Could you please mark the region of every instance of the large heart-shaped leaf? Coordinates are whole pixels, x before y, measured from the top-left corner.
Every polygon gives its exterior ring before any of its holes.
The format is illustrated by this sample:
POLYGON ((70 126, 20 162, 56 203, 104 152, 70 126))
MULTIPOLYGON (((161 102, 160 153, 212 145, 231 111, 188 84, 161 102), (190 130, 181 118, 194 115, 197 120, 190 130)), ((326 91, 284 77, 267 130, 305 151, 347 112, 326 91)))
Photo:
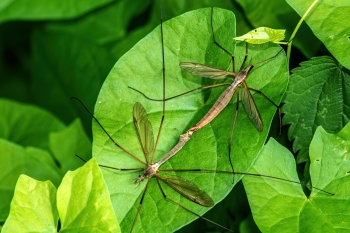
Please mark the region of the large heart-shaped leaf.
MULTIPOLYGON (((310 145, 310 173, 313 186, 335 194, 335 195, 326 194, 314 188, 309 198, 305 196, 300 185, 263 178, 255 179, 246 176, 243 180, 253 214, 254 220, 262 232, 330 232, 349 231, 350 225, 347 220, 350 213, 349 203, 350 181, 349 173, 350 165, 347 159, 349 155, 348 149, 350 145, 350 123, 343 130, 336 134, 329 134, 319 126, 310 145), (265 191, 256 193, 257 189, 265 191)), ((268 144, 265 146, 251 171, 266 174, 297 181, 298 178, 295 167, 295 162, 292 154, 274 140, 270 140, 268 144)))
MULTIPOLYGON (((110 73, 101 90, 95 109, 95 115, 117 143, 143 160, 142 151, 137 139, 132 120, 132 109, 135 102, 140 102, 146 107, 156 135, 162 113, 162 103, 148 100, 128 87, 133 87, 156 99, 162 99, 162 68, 160 31, 158 27, 141 41, 119 60, 110 73)), ((211 8, 207 8, 188 13, 164 23, 165 68, 166 74, 166 97, 172 96, 209 83, 208 81, 180 70, 179 63, 188 61, 201 63, 226 69, 230 69, 232 59, 213 43, 210 25, 211 8)), ((195 134, 190 142, 174 157, 161 168, 196 168, 230 170, 227 148, 234 114, 235 104, 234 101, 210 124, 195 134)), ((224 89, 216 88, 209 91, 192 93, 166 102, 165 118, 155 158, 156 161, 166 154, 177 142, 180 134, 196 123, 210 108, 224 89)), ((165 201, 156 182, 152 180, 150 184, 134 228, 134 232, 171 232, 190 222, 196 217, 177 206, 165 201)), ((261 96, 253 94, 261 113, 265 127, 262 133, 258 132, 243 111, 238 116, 233 144, 233 161, 236 171, 246 171, 254 163, 255 157, 265 141, 276 108, 261 96)), ((104 176, 111 194, 112 202, 123 231, 130 231, 145 183, 135 186, 133 182, 138 174, 134 172, 120 172, 104 169, 104 176)), ((248 85, 263 92, 278 104, 286 88, 288 75, 285 56, 281 54, 277 58, 256 66, 247 81, 248 85)), ((100 165, 107 165, 120 168, 140 168, 145 167, 114 145, 96 123, 93 127, 94 135, 93 155, 98 159, 100 165)), ((206 191, 216 203, 226 196, 232 187, 232 175, 181 173, 182 177, 195 183, 206 191)), ((215 8, 213 22, 217 40, 226 48, 233 53, 236 48, 232 39, 235 35, 235 18, 231 12, 215 8)), ((278 45, 249 46, 249 63, 256 63, 274 55, 281 49, 278 45)), ((163 184, 164 192, 172 199, 200 215, 209 209, 190 202, 163 184)), ((238 68, 245 54, 245 45, 241 42, 235 51, 236 65, 238 68)))

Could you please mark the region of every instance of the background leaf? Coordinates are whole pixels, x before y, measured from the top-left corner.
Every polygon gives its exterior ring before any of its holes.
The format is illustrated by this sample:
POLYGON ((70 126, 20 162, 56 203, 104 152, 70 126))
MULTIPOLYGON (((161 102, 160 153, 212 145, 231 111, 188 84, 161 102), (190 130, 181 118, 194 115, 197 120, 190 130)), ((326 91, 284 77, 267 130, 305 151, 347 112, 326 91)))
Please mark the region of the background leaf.
MULTIPOLYGON (((346 0, 333 1, 331 0, 319 0, 305 20, 313 32, 324 44, 334 57, 344 66, 350 70, 350 59, 348 55, 350 52, 349 44, 350 42, 349 38, 350 32, 347 22, 349 19, 350 2, 346 0)), ((299 15, 303 15, 314 0, 309 0, 305 1, 301 0, 285 0, 299 15)))
MULTIPOLYGON (((323 231, 330 232, 337 232, 340 230, 348 230, 350 227, 346 220, 350 210, 347 206, 349 199, 349 186, 350 180, 348 176, 350 165, 348 161, 347 162, 350 124, 337 134, 331 135, 327 133, 320 126, 317 130, 310 146, 310 154, 311 164, 310 169, 313 186, 334 193, 334 196, 326 194, 317 190, 313 189, 309 199, 304 195, 300 186, 292 183, 280 182, 270 179, 263 178, 255 179, 245 177, 243 181, 253 213, 254 219, 262 232, 319 232, 323 231), (265 192, 256 192, 256 189, 263 190, 265 192), (317 224, 312 220, 317 218, 317 224)), ((266 174, 297 181, 297 177, 294 160, 290 152, 271 139, 261 152, 259 157, 254 166, 250 171, 266 174)))
POLYGON ((11 203, 11 208, 10 215, 2 229, 2 233, 11 232, 57 232, 58 216, 56 205, 56 187, 49 181, 41 182, 29 177, 25 175, 21 175, 17 181, 14 197, 11 203))
POLYGON ((48 136, 50 132, 55 131, 59 131, 64 129, 64 124, 51 114, 46 111, 33 106, 28 105, 24 105, 11 100, 0 99, 0 106, 2 114, 0 116, 0 137, 14 142, 23 146, 32 146, 44 149, 48 149, 48 136))
POLYGON ((292 70, 292 74, 290 79, 290 83, 285 96, 285 104, 281 110, 285 115, 283 119, 283 124, 291 124, 288 135, 290 139, 294 139, 293 148, 295 152, 300 150, 298 157, 298 162, 303 162, 308 161, 308 148, 313 135, 317 127, 321 125, 327 131, 333 133, 338 132, 349 121, 350 113, 348 96, 350 96, 349 84, 350 72, 346 69, 339 66, 334 59, 327 57, 318 57, 302 63, 300 67, 292 70))
POLYGON ((45 0, 34 0, 30 2, 23 0, 3 0, 0 6, 0 22, 12 20, 36 20, 59 19, 65 19, 78 16, 86 12, 104 5, 112 1, 110 0, 103 0, 98 2, 90 0, 82 2, 77 2, 69 0, 64 2, 57 0, 50 1, 48 4, 45 0))
POLYGON ((68 128, 60 121, 50 113, 40 108, 2 99, 0 101, 0 108, 2 113, 0 117, 0 149, 1 153, 0 160, 0 195, 4 198, 0 205, 0 221, 4 221, 8 217, 10 206, 10 201, 13 196, 15 185, 19 176, 25 174, 39 180, 43 181, 48 179, 57 187, 60 183, 63 176, 69 169, 74 169, 80 166, 80 160, 73 155, 78 154, 85 158, 91 157, 91 142, 85 134, 80 121, 75 121, 68 128))
POLYGON ((95 159, 92 159, 83 166, 75 171, 69 171, 64 177, 60 186, 57 191, 57 205, 61 223, 61 228, 60 232, 84 231, 85 232, 121 232, 109 198, 109 193, 105 183, 101 172, 95 159))
MULTIPOLYGON (((161 99, 162 75, 161 48, 159 28, 142 40, 138 44, 119 60, 107 78, 100 93, 95 109, 95 115, 105 128, 118 143, 141 158, 142 154, 132 123, 132 106, 137 101, 141 102, 147 110, 155 132, 157 131, 161 113, 161 103, 149 102, 127 87, 131 86, 138 89, 154 98, 161 99), (142 65, 135 67, 135 61, 142 65)), ((167 96, 172 96, 202 85, 208 82, 184 72, 181 74, 178 65, 181 61, 193 61, 226 69, 230 68, 231 59, 213 44, 210 26, 210 7, 186 14, 164 23, 164 34, 166 69, 166 88, 167 96)), ((193 136, 193 140, 163 167, 168 168, 188 168, 229 169, 227 158, 227 148, 230 132, 226 129, 231 126, 234 113, 234 102, 212 123, 193 136)), ((207 92, 198 92, 166 103, 166 115, 156 156, 156 161, 172 148, 178 140, 179 134, 197 122, 212 105, 223 89, 218 89, 207 92)), ((234 150, 234 166, 237 171, 245 171, 251 166, 257 153, 265 141, 269 126, 276 108, 265 99, 254 94, 258 106, 265 124, 264 132, 259 134, 244 113, 239 114, 235 131, 234 150)), ((134 232, 158 232, 173 231, 194 219, 194 217, 164 200, 155 182, 151 182, 142 209, 155 214, 150 215, 141 210, 140 217, 135 226, 134 232)), ((124 231, 129 231, 135 215, 144 183, 136 188, 131 182, 138 176, 134 173, 121 173, 104 169, 104 176, 108 185, 116 214, 124 231)), ((248 85, 261 90, 278 104, 287 84, 286 59, 283 55, 265 64, 254 68, 248 80, 248 85)), ((94 124, 94 137, 93 154, 101 164, 122 168, 143 167, 112 144, 98 125, 94 124)), ((196 183, 199 187, 204 189, 217 202, 227 195, 232 186, 229 181, 233 176, 210 174, 180 174, 185 178, 196 183)), ((234 38, 234 16, 229 12, 215 8, 214 24, 219 42, 231 51, 235 50, 233 40, 225 40, 222 38, 234 38)), ((256 63, 274 55, 280 50, 278 46, 250 46, 249 55, 249 63, 256 63)), ((168 188, 162 185, 167 195, 197 213, 203 213, 207 209, 188 202, 168 188)), ((236 64, 240 64, 245 53, 245 47, 242 43, 236 52, 236 64)))

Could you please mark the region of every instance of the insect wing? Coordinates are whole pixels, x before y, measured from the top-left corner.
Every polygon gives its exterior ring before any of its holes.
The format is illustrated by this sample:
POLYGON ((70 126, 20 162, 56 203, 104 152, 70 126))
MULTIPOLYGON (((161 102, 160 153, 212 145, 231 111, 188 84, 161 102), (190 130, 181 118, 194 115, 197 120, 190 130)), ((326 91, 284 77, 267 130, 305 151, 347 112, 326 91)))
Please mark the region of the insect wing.
POLYGON ((235 76, 237 74, 232 72, 231 72, 213 67, 197 63, 187 62, 182 62, 181 64, 180 62, 180 67, 185 70, 195 75, 197 75, 205 78, 216 79, 223 79, 227 77, 229 75, 235 76))
POLYGON ((196 185, 191 182, 184 179, 178 176, 169 176, 165 178, 159 177, 166 183, 175 190, 188 199, 200 205, 209 207, 214 205, 214 202, 211 197, 196 185))
POLYGON ((260 114, 253 98, 245 82, 243 82, 244 87, 242 92, 241 93, 241 97, 244 108, 247 114, 252 122, 259 132, 261 132, 263 129, 263 123, 260 114))
POLYGON ((152 151, 154 147, 154 138, 152 126, 150 122, 146 111, 142 105, 140 103, 136 102, 133 109, 133 119, 138 138, 144 153, 146 160, 148 160, 148 156, 152 151))

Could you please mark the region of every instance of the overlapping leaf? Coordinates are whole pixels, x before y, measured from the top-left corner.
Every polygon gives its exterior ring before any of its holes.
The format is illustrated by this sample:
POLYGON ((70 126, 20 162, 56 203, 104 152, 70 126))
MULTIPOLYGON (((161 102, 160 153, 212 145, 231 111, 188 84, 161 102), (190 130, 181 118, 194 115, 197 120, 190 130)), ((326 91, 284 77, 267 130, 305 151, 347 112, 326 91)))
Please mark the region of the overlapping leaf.
MULTIPOLYGON (((249 0, 238 0, 237 2, 241 5, 244 10, 246 16, 251 23, 255 27, 268 27, 276 29, 286 29, 286 36, 287 40, 289 39, 300 18, 296 12, 284 1, 271 1, 249 0)), ((303 23, 299 29, 297 34, 293 41, 293 45, 300 49, 303 54, 308 57, 312 57, 317 51, 321 47, 321 43, 317 40, 315 36, 309 28, 303 23)), ((310 6, 312 1, 302 1, 308 7, 300 13, 305 14, 306 9, 310 6)))
MULTIPOLYGON (((349 38, 350 34, 349 27, 347 23, 350 19, 349 13, 350 9, 350 2, 346 0, 340 0, 336 1, 330 0, 319 0, 316 4, 313 9, 305 20, 313 32, 323 43, 336 59, 344 66, 350 69, 350 56, 349 58, 350 49, 349 45, 350 41, 349 38)), ((314 0, 287 0, 287 2, 299 15, 303 15, 314 0)))
POLYGON ((11 209, 9 218, 5 222, 2 232, 57 232, 59 217, 61 222, 60 232, 112 232, 121 232, 111 204, 108 191, 95 159, 93 159, 84 166, 72 172, 68 172, 57 191, 53 184, 49 181, 41 182, 33 179, 22 174, 17 183, 14 197, 11 204, 11 209))
POLYGON ((95 9, 104 5, 112 1, 110 0, 104 0, 96 2, 97 1, 90 0, 82 2, 78 2, 70 0, 63 2, 59 0, 55 0, 48 2, 44 0, 34 0, 29 2, 25 0, 3 0, 0 5, 0 22, 3 22, 13 20, 37 20, 60 19, 66 19, 78 16, 91 10, 95 9))
MULTIPOLYGON (((305 196, 300 185, 263 178, 255 178, 245 177, 243 180, 251 207, 254 219, 262 232, 330 232, 349 231, 350 225, 347 220, 350 214, 349 202, 350 180, 349 174, 350 164, 348 161, 350 141, 350 123, 343 130, 334 135, 326 133, 320 126, 316 131, 310 146, 310 173, 313 186, 335 194, 333 195, 327 194, 313 188, 309 199, 305 196), (265 191, 256 193, 257 189, 265 191)), ((265 146, 251 171, 266 174, 297 181, 298 177, 296 172, 294 159, 291 153, 273 140, 270 140, 268 144, 265 146)))
MULTIPOLYGON (((156 133, 162 114, 162 103, 149 101, 127 87, 130 86, 139 90, 156 99, 162 99, 162 67, 160 33, 158 27, 120 59, 109 74, 101 90, 95 109, 95 115, 110 134, 119 144, 142 159, 143 155, 135 133, 132 118, 132 109, 135 102, 141 102, 147 111, 156 133)), ((197 62, 224 69, 230 69, 231 58, 213 44, 210 26, 210 8, 188 13, 164 23, 164 29, 166 84, 166 97, 172 96, 208 83, 207 81, 179 69, 179 62, 197 62)), ((228 161, 227 148, 234 111, 234 101, 213 122, 194 135, 192 140, 174 157, 161 167, 168 168, 185 168, 230 169, 228 161)), ((210 91, 194 93, 166 102, 165 120, 156 154, 156 160, 165 155, 177 142, 180 134, 193 125, 207 112, 224 88, 217 88, 210 91)), ((156 183, 152 179, 134 228, 134 232, 172 232, 196 218, 175 205, 165 201, 156 183)), ((233 145, 233 157, 235 169, 241 171, 248 170, 264 142, 276 108, 261 96, 254 94, 255 101, 261 112, 265 127, 262 133, 258 132, 243 111, 239 113, 233 145)), ((113 205, 123 231, 130 230, 144 185, 135 186, 133 182, 139 174, 133 172, 120 172, 104 169, 104 176, 110 191, 113 205)), ((285 56, 281 55, 275 59, 254 68, 248 80, 248 85, 262 91, 278 104, 289 80, 285 56)), ((115 146, 98 126, 93 124, 94 136, 93 154, 101 164, 122 168, 139 168, 144 166, 115 146)), ((228 175, 181 173, 182 177, 196 184, 210 195, 215 202, 221 200, 232 188, 232 176, 228 175)), ((214 13, 214 25, 217 41, 233 53, 235 46, 232 39, 235 35, 234 30, 234 16, 229 12, 215 8, 214 13)), ((280 50, 279 46, 250 46, 248 61, 254 63, 261 61, 274 55, 280 50)), ((163 184, 164 192, 174 200, 200 214, 208 209, 190 202, 163 184)), ((242 61, 245 51, 245 44, 240 44, 235 52, 237 68, 242 61)))
POLYGON ((298 157, 298 162, 304 162, 308 160, 308 148, 313 135, 317 127, 321 125, 326 131, 336 133, 349 121, 350 115, 350 103, 349 99, 350 93, 350 71, 338 65, 335 60, 329 57, 318 57, 302 63, 300 67, 293 69, 288 88, 285 97, 285 104, 282 109, 285 114, 283 120, 284 124, 291 124, 288 135, 290 139, 294 139, 293 151, 300 151, 298 157))
POLYGON ((0 218, 3 222, 8 215, 11 201, 16 183, 18 178, 21 174, 25 174, 42 181, 46 180, 50 180, 54 185, 58 186, 64 174, 70 169, 74 169, 80 166, 79 160, 73 155, 78 154, 87 159, 91 156, 90 143, 82 128, 80 121, 76 121, 66 128, 64 124, 51 114, 44 110, 33 106, 18 103, 18 102, 1 99, 0 104, 1 113, 0 120, 0 183, 0 194, 2 198, 0 205, 0 218))

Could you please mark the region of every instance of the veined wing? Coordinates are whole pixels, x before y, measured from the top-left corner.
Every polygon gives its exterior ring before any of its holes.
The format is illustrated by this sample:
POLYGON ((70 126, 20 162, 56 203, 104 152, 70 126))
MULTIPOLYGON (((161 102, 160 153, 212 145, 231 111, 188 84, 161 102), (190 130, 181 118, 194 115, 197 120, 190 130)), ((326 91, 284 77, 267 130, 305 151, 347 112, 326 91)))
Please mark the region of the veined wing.
POLYGON ((244 87, 241 93, 241 97, 244 108, 247 114, 252 122, 259 132, 261 132, 263 129, 263 123, 260 114, 253 98, 247 86, 245 80, 243 83, 244 87))
POLYGON ((165 178, 158 176, 160 178, 165 182, 171 187, 185 197, 191 201, 196 203, 200 205, 210 207, 214 205, 214 202, 211 197, 196 185, 193 183, 182 178, 178 176, 169 176, 165 178))
POLYGON ((235 73, 220 69, 202 64, 189 62, 182 62, 181 64, 180 62, 180 67, 185 70, 195 75, 197 75, 205 78, 216 79, 223 79, 227 77, 229 75, 235 76, 237 74, 235 73))
POLYGON ((147 162, 148 160, 148 156, 152 151, 154 147, 154 138, 152 126, 150 122, 146 111, 142 105, 138 102, 136 102, 133 108, 133 118, 134 124, 140 144, 141 144, 142 149, 146 159, 147 162))

